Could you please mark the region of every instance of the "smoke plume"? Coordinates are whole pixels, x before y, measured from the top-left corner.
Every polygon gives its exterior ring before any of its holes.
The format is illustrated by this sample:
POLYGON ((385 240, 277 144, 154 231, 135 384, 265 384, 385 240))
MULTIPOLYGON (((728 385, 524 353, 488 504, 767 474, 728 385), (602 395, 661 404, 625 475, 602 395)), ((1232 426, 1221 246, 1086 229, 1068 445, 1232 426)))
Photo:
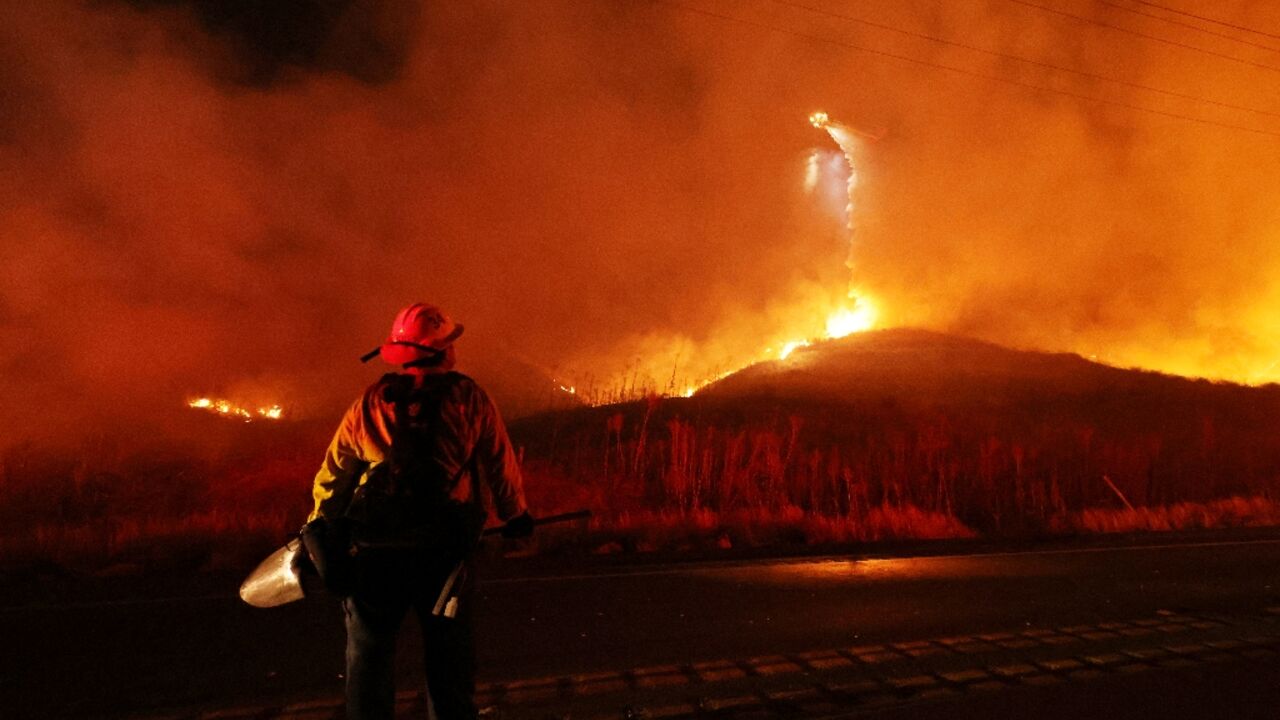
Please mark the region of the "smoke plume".
MULTIPOLYGON (((323 417, 338 410, 376 373, 355 359, 379 342, 397 308, 421 299, 442 305, 467 326, 461 361, 528 409, 565 386, 638 384, 673 390, 734 368, 789 337, 813 337, 852 284, 875 300, 884 324, 924 326, 1028 348, 1075 351, 1117 364, 1253 382, 1279 378, 1280 268, 1280 102, 1280 55, 1080 0, 1061 7, 1076 15, 1248 59, 1246 65, 1011 2, 808 2, 814 7, 1002 53, 983 54, 773 2, 398 2, 370 0, 50 2, 0 6, 0 388, 6 439, 62 437, 135 424, 174 410, 190 395, 218 392, 323 417), (805 186, 805 163, 814 151, 837 150, 806 118, 819 108, 853 127, 888 131, 860 146, 853 235, 805 186), (1020 62, 1013 55, 1124 80, 1125 85, 1020 62), (1134 85, 1162 88, 1268 114, 1145 91, 1134 85)), ((1275 33, 1280 11, 1259 3, 1180 0, 1179 7, 1275 33)))

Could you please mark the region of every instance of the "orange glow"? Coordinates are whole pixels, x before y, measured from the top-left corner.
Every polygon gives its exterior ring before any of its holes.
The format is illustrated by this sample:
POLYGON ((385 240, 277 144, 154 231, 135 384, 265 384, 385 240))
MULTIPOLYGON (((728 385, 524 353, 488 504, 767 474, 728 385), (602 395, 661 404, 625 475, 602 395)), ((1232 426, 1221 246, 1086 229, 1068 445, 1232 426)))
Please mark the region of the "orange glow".
POLYGON ((827 318, 825 336, 819 340, 792 340, 784 343, 778 354, 778 359, 785 359, 799 348, 808 347, 821 340, 839 339, 855 333, 868 331, 876 327, 877 313, 874 305, 864 298, 855 298, 854 308, 841 308, 830 313, 827 318))
MULTIPOLYGON (((258 405, 290 401, 283 423, 314 411, 343 406, 375 369, 342 360, 383 338, 395 309, 418 300, 442 303, 468 330, 457 361, 491 391, 508 416, 608 397, 679 396, 728 370, 779 359, 785 346, 867 328, 916 327, 1026 350, 1078 353, 1112 365, 1250 383, 1280 382, 1280 146, 1275 89, 1255 71, 1095 27, 1085 54, 1076 47, 1075 20, 1000 3, 876 3, 865 16, 900 30, 927 28, 949 42, 856 28, 828 1, 825 14, 775 3, 658 3, 645 6, 642 33, 624 23, 584 21, 584 3, 503 3, 502 26, 539 31, 492 33, 470 13, 416 3, 356 3, 338 22, 323 13, 284 13, 280 33, 261 33, 251 12, 202 13, 203 3, 53 1, 0 5, 14 100, 6 104, 0 201, 8 242, 0 244, 0 385, 7 409, 0 434, 10 444, 121 429, 180 408, 195 392, 231 398, 259 424, 258 405), (78 399, 56 414, 41 411, 54 386, 78 399), (302 37, 313 52, 277 52, 272 43, 302 37), (762 74, 762 46, 777 57, 762 74)), ((1280 3, 1218 7, 1242 27, 1280 26, 1280 3)), ((1113 6, 1072 2, 1083 18, 1111 23, 1113 6)), ((1236 55, 1259 50, 1218 45, 1228 39, 1188 36, 1190 43, 1236 55)), ((793 348, 784 363, 808 362, 825 348, 793 348)), ((1184 0, 1187 11, 1217 16, 1209 0, 1184 0)))
POLYGON ((258 407, 252 411, 226 399, 203 397, 187 400, 187 406, 194 409, 204 410, 223 417, 241 419, 245 422, 250 422, 256 419, 278 420, 282 418, 285 410, 279 405, 274 404, 267 406, 258 407))
MULTIPOLYGON (((759 362, 789 360, 797 350, 879 327, 879 304, 859 288, 849 287, 842 300, 827 286, 812 284, 799 287, 794 298, 768 307, 766 324, 757 316, 743 322, 726 322, 707 340, 699 344, 686 337, 645 339, 644 352, 622 379, 615 380, 612 392, 585 391, 582 398, 590 404, 612 403, 649 394, 690 397, 702 388, 759 362), (663 376, 671 378, 665 385, 658 384, 663 376), (641 378, 644 384, 636 385, 636 378, 641 378)), ((854 157, 864 148, 863 138, 876 138, 832 120, 826 112, 817 111, 808 116, 809 123, 837 144, 844 171, 833 173, 833 152, 815 148, 806 157, 802 185, 805 194, 814 195, 822 184, 838 180, 842 187, 837 191, 845 196, 841 219, 850 243, 850 262, 854 254, 855 218, 854 194, 859 182, 854 157)), ((561 392, 578 394, 573 386, 557 384, 561 392)))
POLYGON ((878 314, 874 305, 867 299, 859 296, 856 301, 853 309, 840 309, 828 317, 826 324, 827 337, 833 339, 844 337, 854 333, 867 331, 873 329, 876 325, 878 314))

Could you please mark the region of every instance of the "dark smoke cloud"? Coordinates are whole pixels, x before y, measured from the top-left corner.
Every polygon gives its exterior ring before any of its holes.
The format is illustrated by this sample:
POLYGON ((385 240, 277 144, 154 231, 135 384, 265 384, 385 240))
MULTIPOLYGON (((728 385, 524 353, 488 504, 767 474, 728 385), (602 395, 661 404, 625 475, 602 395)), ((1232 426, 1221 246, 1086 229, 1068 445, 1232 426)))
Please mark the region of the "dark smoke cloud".
POLYGON ((131 0, 128 4, 141 10, 182 9, 197 20, 201 33, 188 35, 188 46, 196 52, 214 50, 212 69, 228 80, 256 87, 268 87, 295 73, 340 73, 369 84, 385 84, 398 76, 409 56, 415 39, 420 36, 421 7, 418 3, 381 0, 156 0, 131 0))
MULTIPOLYGON (((820 211, 801 185, 809 152, 833 144, 803 121, 815 108, 856 126, 890 130, 884 139, 859 148, 853 281, 878 300, 887 321, 951 330, 1022 346, 1096 354, 1111 361, 1246 379, 1280 356, 1275 330, 1277 143, 1258 136, 988 82, 648 3, 532 2, 67 2, 0 6, 0 361, 5 437, 68 436, 170 416, 190 393, 213 392, 283 403, 313 417, 335 413, 376 371, 356 364, 404 303, 427 299, 444 305, 469 327, 462 360, 525 410, 556 392, 550 380, 607 385, 626 375, 695 380, 756 356, 765 345, 822 327, 817 312, 845 293, 849 247, 842 220, 820 211)), ((1274 111, 1274 74, 1078 25, 1001 0, 967 4, 916 0, 830 7, 905 28, 1274 111)), ((1275 119, 1166 98, 855 26, 763 1, 690 4, 762 23, 1103 98, 1230 123, 1280 129, 1275 119)), ((1203 3, 1203 11, 1261 27, 1280 27, 1276 10, 1243 3, 1203 3)))

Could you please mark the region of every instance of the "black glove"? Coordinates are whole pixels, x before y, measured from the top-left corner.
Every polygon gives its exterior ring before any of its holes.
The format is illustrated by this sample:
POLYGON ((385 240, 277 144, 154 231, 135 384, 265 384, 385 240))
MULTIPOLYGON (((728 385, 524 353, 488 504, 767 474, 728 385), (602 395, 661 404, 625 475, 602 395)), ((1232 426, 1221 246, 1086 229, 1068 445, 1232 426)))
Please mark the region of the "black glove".
POLYGON ((501 529, 501 533, 504 538, 513 539, 526 538, 531 536, 534 531, 534 520, 527 510, 523 513, 510 519, 501 529))

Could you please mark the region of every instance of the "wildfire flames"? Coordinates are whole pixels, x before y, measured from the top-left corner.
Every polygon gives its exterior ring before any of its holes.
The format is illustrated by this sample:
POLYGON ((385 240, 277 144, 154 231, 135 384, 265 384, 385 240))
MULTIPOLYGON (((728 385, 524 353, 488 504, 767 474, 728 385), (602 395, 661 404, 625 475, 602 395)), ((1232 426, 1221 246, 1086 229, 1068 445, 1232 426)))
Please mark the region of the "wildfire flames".
MULTIPOLYGON (((843 301, 831 302, 820 297, 831 297, 825 293, 815 294, 786 314, 794 320, 765 333, 772 343, 760 350, 727 358, 713 374, 675 385, 675 371, 666 387, 635 384, 635 372, 628 381, 619 381, 622 391, 598 395, 589 391, 581 395, 573 384, 553 383, 559 392, 578 396, 591 404, 615 402, 642 392, 689 397, 702 388, 758 362, 788 359, 796 350, 875 328, 880 317, 878 305, 859 288, 850 286, 843 301), (825 324, 815 323, 816 318, 825 317, 825 324)), ((839 148, 839 153, 815 150, 808 160, 803 182, 805 193, 812 195, 820 191, 825 195, 842 197, 842 220, 852 246, 856 237, 854 196, 858 181, 854 157, 864 140, 876 140, 880 135, 868 133, 832 120, 826 112, 817 111, 808 116, 808 121, 813 127, 826 132, 839 148), (828 183, 840 177, 842 187, 837 189, 828 183)), ((679 350, 669 367, 680 368, 679 350)), ((663 365, 660 357, 650 367, 663 365)))
POLYGON ((259 407, 252 411, 228 400, 204 397, 187 400, 188 407, 207 411, 223 417, 238 419, 248 422, 258 419, 273 420, 280 420, 284 414, 283 408, 278 405, 259 407))
POLYGON ((842 309, 830 316, 827 320, 826 327, 827 337, 832 339, 844 337, 853 333, 866 331, 875 327, 878 315, 874 305, 864 297, 859 297, 853 310, 842 309))
MULTIPOLYGON (((876 306, 860 292, 851 289, 848 295, 853 302, 853 308, 842 307, 829 314, 826 321, 825 339, 836 339, 874 328, 878 317, 876 306)), ((854 232, 853 200, 857 177, 854 166, 853 143, 850 129, 832 121, 826 112, 818 111, 809 115, 809 122, 816 129, 825 130, 839 146, 848 165, 846 220, 851 240, 854 232)), ((814 342, 810 338, 785 342, 778 354, 778 359, 785 359, 797 349, 809 346, 814 342)), ((809 171, 806 176, 806 189, 812 191, 816 182, 816 175, 811 157, 809 171)))
MULTIPOLYGON (((825 335, 821 338, 806 338, 790 340, 783 343, 777 351, 776 358, 783 361, 798 349, 811 346, 817 341, 842 338, 851 334, 872 329, 876 326, 879 314, 876 305, 860 291, 850 289, 848 296, 852 302, 852 306, 841 307, 829 313, 825 325, 825 335)), ((826 112, 819 111, 811 114, 808 119, 813 128, 826 131, 840 148, 847 166, 848 176, 846 191, 848 204, 845 208, 845 218, 851 241, 854 231, 853 200, 857 176, 855 171, 853 151, 854 135, 874 137, 832 121, 826 112)), ((812 193, 817 182, 818 173, 811 156, 805 182, 806 189, 812 193)), ((699 388, 735 372, 746 364, 685 390, 685 396, 691 395, 699 388)), ((772 347, 765 350, 766 359, 772 354, 772 347)))
MULTIPOLYGON (((831 301, 832 293, 825 288, 790 306, 774 329, 762 328, 769 344, 752 352, 747 345, 737 354, 720 350, 718 356, 705 356, 704 348, 679 346, 651 357, 644 369, 674 368, 665 387, 635 383, 646 374, 637 366, 626 379, 617 380, 614 391, 579 393, 573 384, 554 383, 560 392, 578 396, 590 404, 607 404, 645 393, 691 396, 700 389, 756 363, 787 360, 796 350, 878 327, 879 310, 878 304, 859 288, 851 287, 843 300, 831 301), (678 370, 691 366, 719 368, 703 377, 687 378, 678 385, 675 381, 678 370), (695 363, 688 363, 687 354, 699 356, 695 363), (681 357, 686 357, 685 365, 681 365, 681 357)), ((864 140, 876 140, 877 136, 832 120, 826 112, 818 111, 809 116, 809 123, 833 139, 839 152, 814 150, 806 165, 803 185, 805 193, 841 198, 840 213, 851 244, 855 239, 854 214, 854 195, 858 181, 855 165, 855 155, 864 140), (842 186, 832 187, 833 178, 842 186)), ((706 345, 716 348, 719 340, 729 340, 737 331, 729 329, 720 337, 714 337, 706 345)), ((760 333, 759 325, 751 325, 751 331, 760 333)))
MULTIPOLYGON (((828 316, 826 323, 826 333, 823 339, 838 339, 855 333, 869 330, 875 327, 878 315, 874 305, 864 297, 855 296, 855 304, 853 309, 840 309, 828 316)), ((798 348, 811 346, 814 341, 806 339, 789 341, 783 345, 778 355, 779 359, 785 359, 798 348)))
MULTIPOLYGON (((850 290, 848 296, 853 302, 853 306, 840 308, 829 314, 826 321, 824 339, 836 339, 875 328, 878 317, 876 306, 860 291, 850 290)), ((826 131, 839 146, 848 165, 846 220, 851 240, 854 232, 853 200, 857 177, 854 166, 853 141, 848 128, 832 121, 826 112, 818 111, 809 115, 809 122, 814 128, 826 131)), ((776 356, 784 360, 796 350, 813 344, 813 339, 800 339, 785 342, 776 356)), ((812 157, 805 182, 806 189, 812 192, 817 180, 817 175, 812 157)))

